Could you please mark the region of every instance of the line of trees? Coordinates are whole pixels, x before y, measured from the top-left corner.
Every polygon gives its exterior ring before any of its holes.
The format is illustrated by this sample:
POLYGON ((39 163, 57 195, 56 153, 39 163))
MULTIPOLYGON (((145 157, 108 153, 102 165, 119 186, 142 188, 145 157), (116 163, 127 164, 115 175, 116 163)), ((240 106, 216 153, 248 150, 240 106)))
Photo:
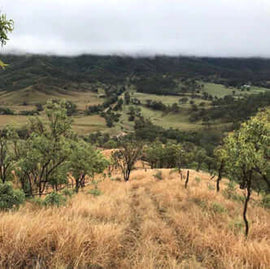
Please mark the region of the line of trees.
POLYGON ((34 117, 29 120, 29 124, 27 129, 28 135, 26 139, 20 139, 15 130, 9 127, 2 131, 0 141, 0 175, 3 183, 9 180, 17 180, 26 196, 42 195, 46 189, 51 188, 57 191, 68 183, 69 174, 74 177, 76 184, 76 191, 78 192, 79 188, 84 186, 86 175, 91 177, 96 173, 100 173, 108 166, 108 161, 88 143, 83 141, 73 133, 71 127, 72 120, 67 114, 66 101, 49 101, 46 106, 45 110, 47 119, 43 120, 39 117, 34 117))

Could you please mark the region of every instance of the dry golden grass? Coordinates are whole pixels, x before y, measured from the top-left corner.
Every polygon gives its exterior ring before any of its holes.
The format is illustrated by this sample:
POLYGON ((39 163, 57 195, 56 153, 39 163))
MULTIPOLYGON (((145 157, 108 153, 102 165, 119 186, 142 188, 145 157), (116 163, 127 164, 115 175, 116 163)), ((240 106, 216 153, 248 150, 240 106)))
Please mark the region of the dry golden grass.
MULTIPOLYGON (((0 268, 7 268, 133 268, 243 268, 269 268, 270 262, 270 229, 269 225, 270 213, 253 202, 249 208, 248 215, 251 224, 250 237, 245 241, 241 224, 242 203, 225 199, 222 192, 217 194, 214 190, 209 189, 209 184, 213 185, 208 174, 191 171, 190 183, 188 189, 184 189, 184 183, 177 174, 168 169, 159 169, 162 173, 162 180, 155 179, 154 174, 158 171, 149 169, 138 169, 132 173, 130 182, 123 182, 113 181, 108 178, 98 184, 103 194, 96 197, 91 196, 86 189, 71 199, 65 207, 44 209, 37 208, 28 203, 17 212, 1 213, 0 220, 0 268), (194 178, 200 177, 200 181, 194 178)), ((226 188, 223 181, 221 188, 226 188)), ((114 178, 120 175, 114 174, 114 178)))

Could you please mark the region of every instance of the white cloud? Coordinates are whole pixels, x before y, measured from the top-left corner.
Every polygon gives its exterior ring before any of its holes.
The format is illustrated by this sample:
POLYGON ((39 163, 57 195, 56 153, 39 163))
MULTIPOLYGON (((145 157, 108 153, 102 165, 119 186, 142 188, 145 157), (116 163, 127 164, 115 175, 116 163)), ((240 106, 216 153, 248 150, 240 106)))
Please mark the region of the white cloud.
POLYGON ((270 35, 268 34, 270 25, 270 0, 264 0, 148 0, 52 0, 1 0, 0 9, 15 21, 15 29, 4 51, 18 50, 33 53, 49 53, 69 55, 84 53, 91 53, 108 54, 112 53, 125 54, 155 54, 213 56, 259 56, 270 57, 270 35))

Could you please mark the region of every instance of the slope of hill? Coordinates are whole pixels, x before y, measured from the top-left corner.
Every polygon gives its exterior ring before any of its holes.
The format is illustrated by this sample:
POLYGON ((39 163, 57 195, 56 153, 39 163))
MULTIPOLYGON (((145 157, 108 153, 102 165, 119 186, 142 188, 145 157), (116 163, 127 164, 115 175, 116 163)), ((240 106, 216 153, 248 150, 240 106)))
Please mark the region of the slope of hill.
POLYGON ((97 82, 110 83, 118 83, 126 81, 126 77, 143 76, 151 76, 156 75, 169 74, 174 77, 203 78, 209 81, 213 81, 221 83, 227 82, 233 86, 240 85, 247 82, 251 82, 260 86, 269 86, 270 76, 270 60, 266 59, 252 58, 248 59, 226 58, 207 58, 185 57, 173 57, 159 56, 151 58, 138 58, 114 56, 104 56, 84 55, 76 57, 62 57, 31 55, 23 56, 1 55, 1 58, 10 65, 4 72, 0 70, 0 90, 15 90, 27 88, 29 86, 43 90, 63 88, 66 89, 77 87, 87 89, 91 89, 91 83, 97 82))
POLYGON ((242 207, 241 200, 226 199, 223 192, 227 188, 224 179, 221 188, 221 192, 217 194, 214 189, 214 182, 210 181, 208 174, 191 171, 190 183, 188 189, 184 189, 184 182, 180 180, 179 174, 167 169, 160 169, 163 180, 155 179, 156 170, 141 170, 133 171, 130 183, 126 183, 115 180, 118 175, 114 174, 112 179, 107 178, 98 184, 102 194, 93 198, 88 192, 89 186, 82 193, 71 199, 66 207, 43 209, 27 204, 17 212, 1 213, 0 224, 0 267, 5 268, 23 267, 48 268, 225 268, 268 268, 270 263, 270 229, 269 225, 270 213, 258 205, 258 197, 253 201, 249 209, 248 216, 251 223, 250 237, 246 241, 243 234, 243 225, 241 217, 242 207))

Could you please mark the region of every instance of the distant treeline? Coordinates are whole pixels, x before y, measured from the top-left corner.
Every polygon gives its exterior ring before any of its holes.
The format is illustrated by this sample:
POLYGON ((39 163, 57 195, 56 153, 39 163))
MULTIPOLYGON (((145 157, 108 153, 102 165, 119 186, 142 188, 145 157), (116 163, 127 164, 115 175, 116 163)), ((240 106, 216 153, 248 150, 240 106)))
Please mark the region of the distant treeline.
POLYGON ((194 109, 191 113, 190 120, 195 121, 202 120, 207 122, 220 119, 225 122, 239 123, 248 119, 256 114, 259 110, 269 106, 270 104, 270 92, 264 92, 266 93, 255 94, 249 95, 237 100, 235 100, 233 96, 229 95, 223 97, 216 100, 212 101, 212 105, 210 109, 200 108, 194 109))
POLYGON ((164 56, 150 57, 141 57, 137 58, 133 57, 106 56, 83 55, 76 57, 64 57, 33 55, 20 56, 8 55, 1 55, 1 59, 9 64, 8 68, 4 71, 0 70, 0 89, 5 90, 16 90, 32 86, 38 90, 52 90, 58 87, 68 90, 72 84, 78 83, 81 89, 89 89, 88 83, 101 82, 107 84, 134 83, 139 89, 143 87, 146 92, 150 92, 160 91, 160 87, 166 90, 168 94, 174 94, 176 87, 174 79, 192 78, 198 80, 209 81, 226 85, 238 87, 248 82, 259 86, 270 87, 270 59, 252 58, 245 59, 239 58, 207 58, 185 57, 168 57, 164 56), (156 87, 152 87, 154 79, 156 87), (147 85, 151 86, 148 90, 147 85))

